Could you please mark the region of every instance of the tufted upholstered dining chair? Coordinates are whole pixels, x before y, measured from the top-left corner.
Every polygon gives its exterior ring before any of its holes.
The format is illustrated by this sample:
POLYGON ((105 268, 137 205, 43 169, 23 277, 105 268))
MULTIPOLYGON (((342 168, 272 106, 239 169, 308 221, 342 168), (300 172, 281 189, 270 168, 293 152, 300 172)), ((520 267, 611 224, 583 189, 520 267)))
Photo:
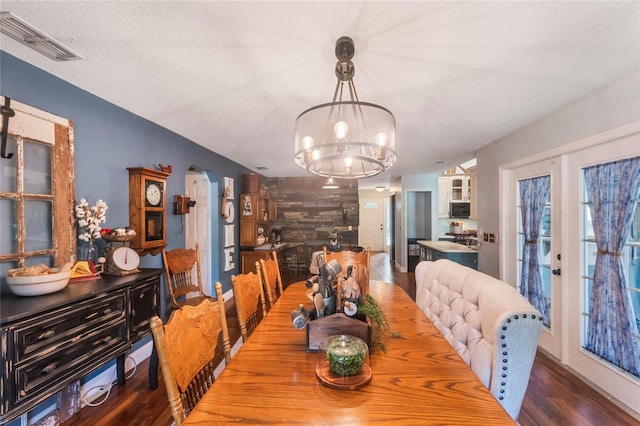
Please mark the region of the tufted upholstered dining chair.
POLYGON ((195 306, 188 305, 174 311, 165 325, 157 315, 152 318, 150 324, 156 348, 172 414, 176 425, 180 425, 215 380, 214 370, 223 360, 228 364, 231 360, 229 335, 227 325, 221 284, 217 282, 215 286, 217 297, 216 301, 205 299, 195 306))
POLYGON ((416 303, 455 350, 514 420, 517 420, 522 402, 527 388, 542 326, 542 316, 514 287, 493 277, 447 259, 440 259, 436 261, 421 261, 415 268, 416 290, 416 303))
POLYGON ((237 315, 243 342, 246 342, 248 338, 267 313, 264 291, 262 283, 259 275, 252 272, 243 274, 232 275, 231 279, 237 315))
POLYGON ((197 305, 203 300, 210 298, 204 293, 202 283, 199 253, 199 244, 196 243, 195 249, 191 249, 177 248, 170 251, 162 250, 162 254, 164 267, 171 300, 172 308, 177 309, 185 305, 197 305))
POLYGON ((271 259, 267 260, 261 259, 256 264, 256 268, 263 284, 264 291, 268 304, 267 309, 270 310, 273 305, 283 292, 283 286, 276 252, 271 250, 271 259))

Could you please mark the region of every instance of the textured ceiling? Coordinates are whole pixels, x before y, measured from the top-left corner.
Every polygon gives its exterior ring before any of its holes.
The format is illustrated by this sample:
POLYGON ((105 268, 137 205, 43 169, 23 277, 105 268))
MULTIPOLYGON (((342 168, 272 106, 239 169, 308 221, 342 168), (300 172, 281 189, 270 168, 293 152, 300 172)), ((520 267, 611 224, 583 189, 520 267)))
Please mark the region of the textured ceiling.
POLYGON ((268 176, 306 176, 306 172, 293 163, 294 120, 302 110, 331 99, 335 85, 335 40, 346 34, 354 39, 356 46, 354 82, 361 100, 381 104, 396 116, 398 164, 377 177, 363 180, 359 187, 372 187, 404 174, 433 173, 473 158, 475 150, 609 83, 640 68, 640 2, 573 2, 451 1, 373 2, 127 1, 1 1, 0 10, 13 13, 85 57, 81 61, 55 62, 2 35, 0 48, 79 87, 184 136, 209 149, 268 176))

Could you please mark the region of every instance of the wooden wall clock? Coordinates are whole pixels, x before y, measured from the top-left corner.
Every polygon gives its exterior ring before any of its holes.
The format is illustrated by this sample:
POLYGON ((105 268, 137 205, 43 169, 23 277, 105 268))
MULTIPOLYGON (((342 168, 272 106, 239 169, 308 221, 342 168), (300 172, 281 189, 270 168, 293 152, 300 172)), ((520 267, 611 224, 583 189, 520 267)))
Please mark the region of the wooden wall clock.
POLYGON ((166 179, 170 173, 141 167, 128 168, 129 174, 129 227, 137 232, 135 238, 131 240, 130 247, 141 255, 149 254, 156 255, 166 246, 166 179))

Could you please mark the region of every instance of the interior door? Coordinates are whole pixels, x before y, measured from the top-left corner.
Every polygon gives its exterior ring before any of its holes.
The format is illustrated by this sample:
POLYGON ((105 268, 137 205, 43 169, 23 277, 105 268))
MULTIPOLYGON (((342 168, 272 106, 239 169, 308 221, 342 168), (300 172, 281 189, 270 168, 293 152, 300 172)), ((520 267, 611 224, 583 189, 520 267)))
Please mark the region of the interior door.
POLYGON ((358 245, 362 247, 369 247, 373 251, 384 251, 385 219, 385 198, 377 198, 373 199, 363 199, 363 203, 360 204, 359 219, 360 221, 358 231, 358 245))
POLYGON ((505 244, 506 260, 505 264, 506 274, 506 281, 520 288, 522 265, 522 257, 525 241, 523 236, 519 190, 519 183, 523 180, 543 176, 550 176, 550 189, 539 230, 540 234, 537 243, 538 248, 537 252, 541 276, 549 313, 549 318, 544 320, 549 326, 544 326, 539 342, 540 347, 561 360, 562 356, 563 328, 563 298, 562 255, 560 251, 562 246, 561 186, 559 160, 557 157, 513 169, 508 172, 508 208, 505 204, 508 227, 504 235, 508 235, 505 244))
MULTIPOLYGON (((640 379, 624 371, 584 348, 586 342, 588 305, 591 294, 588 280, 584 279, 585 271, 595 258, 595 250, 588 248, 589 244, 581 243, 587 219, 585 208, 581 203, 586 202, 586 191, 584 186, 583 171, 586 167, 638 156, 640 144, 640 131, 623 137, 614 134, 610 141, 572 153, 567 160, 567 187, 572 189, 566 196, 569 211, 567 215, 572 220, 567 220, 565 232, 575 237, 575 249, 567 251, 567 262, 565 267, 568 276, 572 277, 570 282, 574 296, 567 306, 569 311, 567 329, 568 334, 567 345, 566 364, 608 393, 640 414, 640 379)), ((622 255, 631 265, 637 265, 638 259, 628 252, 622 255)), ((632 283, 627 276, 627 288, 639 287, 637 282, 632 283)))
POLYGON ((211 184, 207 175, 203 172, 193 172, 189 171, 185 177, 185 187, 186 195, 196 202, 195 206, 190 208, 190 212, 184 216, 185 226, 185 247, 189 248, 199 244, 199 248, 201 268, 201 274, 203 282, 203 289, 207 295, 215 295, 211 271, 211 232, 210 228, 211 220, 211 205, 210 200, 211 184))

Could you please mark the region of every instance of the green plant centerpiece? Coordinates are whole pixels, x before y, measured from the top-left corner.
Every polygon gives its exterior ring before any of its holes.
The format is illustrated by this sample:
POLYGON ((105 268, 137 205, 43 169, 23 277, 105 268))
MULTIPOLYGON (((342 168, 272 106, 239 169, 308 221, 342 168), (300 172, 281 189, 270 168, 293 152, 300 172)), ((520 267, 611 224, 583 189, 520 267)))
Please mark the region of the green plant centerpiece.
POLYGON ((326 353, 331 371, 336 374, 342 376, 352 376, 358 374, 367 360, 368 348, 365 342, 354 336, 346 335, 332 336, 327 344, 326 353))
POLYGON ((372 345, 380 347, 382 351, 386 353, 386 347, 382 341, 382 334, 385 333, 395 338, 405 338, 402 334, 391 329, 388 322, 382 306, 376 301, 374 297, 369 294, 365 294, 361 299, 357 309, 357 313, 365 315, 370 319, 373 325, 372 330, 372 345))

